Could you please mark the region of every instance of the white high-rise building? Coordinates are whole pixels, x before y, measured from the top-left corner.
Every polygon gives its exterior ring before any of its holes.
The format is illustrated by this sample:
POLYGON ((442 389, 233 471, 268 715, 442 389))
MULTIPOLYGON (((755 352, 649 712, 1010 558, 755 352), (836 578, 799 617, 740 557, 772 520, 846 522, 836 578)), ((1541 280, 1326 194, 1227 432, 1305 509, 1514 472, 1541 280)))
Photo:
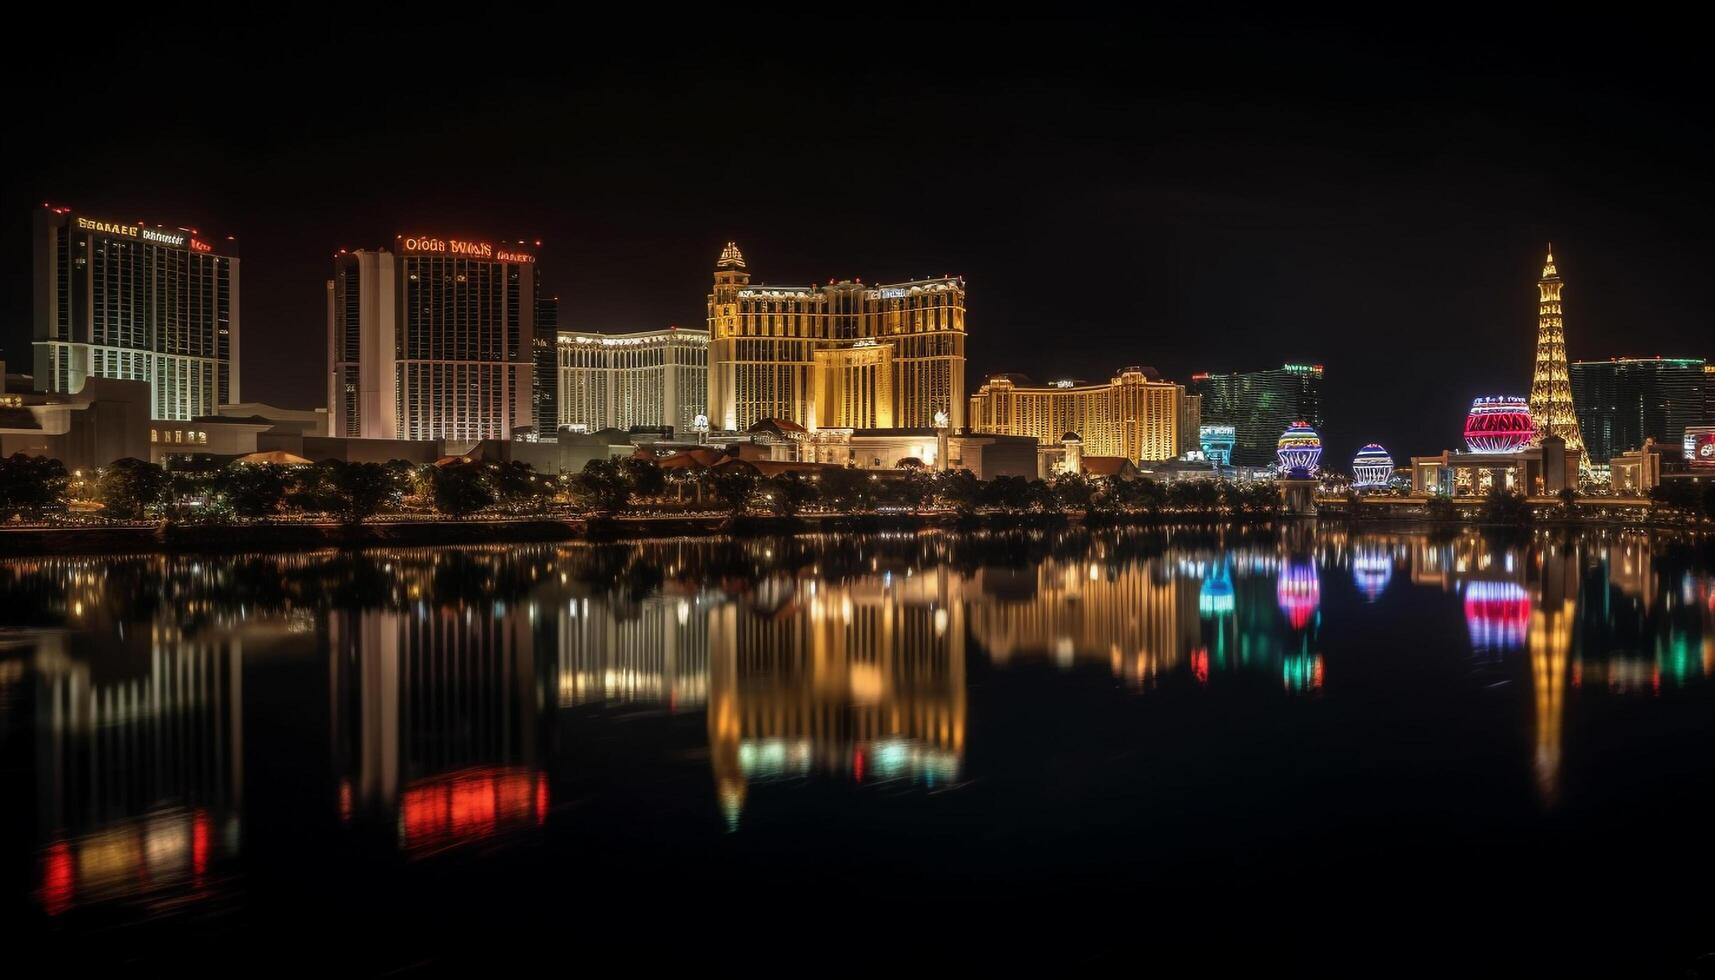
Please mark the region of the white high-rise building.
POLYGON ((533 349, 538 283, 535 256, 516 245, 400 236, 395 250, 362 250, 338 255, 327 287, 329 408, 332 434, 339 437, 423 440, 507 439, 514 429, 533 426, 533 349))
POLYGON ((80 393, 90 377, 145 381, 150 385, 150 418, 185 421, 216 414, 219 406, 239 401, 239 263, 236 240, 208 235, 193 229, 114 221, 45 206, 35 215, 34 282, 34 383, 38 390, 68 394, 80 393))
POLYGON ((559 332, 557 344, 558 426, 583 431, 616 428, 670 426, 682 434, 695 430, 707 404, 709 332, 672 326, 659 330, 625 333, 559 332))

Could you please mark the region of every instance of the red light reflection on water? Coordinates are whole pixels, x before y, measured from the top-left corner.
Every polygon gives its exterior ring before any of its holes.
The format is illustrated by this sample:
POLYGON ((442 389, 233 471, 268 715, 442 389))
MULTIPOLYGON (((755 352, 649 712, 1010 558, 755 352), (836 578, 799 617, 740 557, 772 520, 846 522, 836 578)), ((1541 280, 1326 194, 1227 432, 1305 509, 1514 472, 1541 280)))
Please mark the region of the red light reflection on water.
POLYGON ((216 836, 212 816, 204 809, 188 810, 174 808, 120 821, 95 831, 55 841, 41 850, 39 898, 48 915, 60 915, 76 905, 146 896, 176 889, 182 894, 202 894, 208 886, 211 869, 229 844, 216 836))
POLYGON ((524 770, 484 768, 464 770, 424 780, 404 790, 401 801, 401 842, 408 851, 431 852, 489 837, 505 829, 543 823, 545 819, 548 796, 545 775, 524 770))
POLYGON ((210 853, 210 825, 207 813, 200 809, 195 812, 192 828, 192 869, 195 883, 200 887, 208 869, 210 853))
POLYGON ((74 894, 74 873, 73 860, 69 844, 63 841, 51 845, 44 855, 43 866, 42 899, 44 907, 49 915, 57 915, 70 908, 74 894))

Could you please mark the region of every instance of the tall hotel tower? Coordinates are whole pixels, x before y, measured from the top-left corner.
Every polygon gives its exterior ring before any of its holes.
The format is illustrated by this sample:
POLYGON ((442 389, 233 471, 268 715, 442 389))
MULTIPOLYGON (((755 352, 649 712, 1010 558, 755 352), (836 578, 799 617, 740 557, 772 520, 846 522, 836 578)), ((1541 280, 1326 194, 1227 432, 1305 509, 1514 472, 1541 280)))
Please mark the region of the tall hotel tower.
POLYGON ((509 439, 513 429, 535 424, 532 385, 538 280, 535 256, 512 245, 401 235, 396 252, 362 250, 336 255, 333 278, 327 282, 329 411, 332 435, 344 437, 421 440, 509 439))
POLYGON ((752 286, 740 248, 729 242, 719 257, 709 300, 709 420, 712 427, 735 431, 767 418, 785 419, 808 428, 964 427, 967 404, 965 389, 965 286, 962 278, 952 277, 873 286, 851 281, 831 282, 824 286, 752 286))
POLYGON ((151 385, 151 418, 183 421, 216 413, 219 405, 239 401, 239 262, 235 240, 203 235, 195 229, 167 228, 87 217, 62 208, 45 207, 36 213, 34 229, 34 382, 39 390, 76 394, 90 377, 146 381, 151 385))
POLYGON ((1561 304, 1563 281, 1557 272, 1550 243, 1539 283, 1539 325, 1535 365, 1530 398, 1530 413, 1536 428, 1536 442, 1551 434, 1565 440, 1566 450, 1578 450, 1584 468, 1588 466, 1584 443, 1574 407, 1565 343, 1561 304))
POLYGON ((1233 427, 1234 443, 1230 453, 1230 464, 1245 466, 1273 465, 1280 435, 1296 422, 1303 421, 1326 436, 1322 407, 1324 368, 1321 364, 1287 364, 1278 369, 1228 374, 1198 373, 1191 376, 1191 394, 1201 396, 1200 419, 1201 425, 1233 427))

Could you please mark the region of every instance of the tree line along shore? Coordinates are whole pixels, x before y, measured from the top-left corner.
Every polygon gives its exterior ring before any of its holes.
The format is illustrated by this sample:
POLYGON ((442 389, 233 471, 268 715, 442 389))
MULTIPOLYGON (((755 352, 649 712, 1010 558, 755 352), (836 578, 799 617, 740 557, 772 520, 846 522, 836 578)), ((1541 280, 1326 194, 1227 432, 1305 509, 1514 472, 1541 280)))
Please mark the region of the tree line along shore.
MULTIPOLYGON (((328 461, 305 465, 199 461, 194 457, 171 467, 127 458, 93 473, 68 473, 57 460, 16 455, 0 459, 0 522, 13 551, 192 547, 203 548, 433 543, 679 534, 1002 526, 1024 526, 1070 520, 1089 524, 1192 521, 1257 522, 1282 517, 1282 498, 1273 483, 1215 480, 1165 481, 1066 474, 1048 482, 1007 475, 983 481, 966 471, 826 469, 810 475, 791 471, 767 478, 747 467, 673 471, 642 457, 593 460, 578 474, 546 475, 521 462, 496 462, 457 457, 431 464, 328 461)), ((1598 500, 1567 493, 1551 508, 1498 490, 1476 504, 1431 496, 1409 519, 1514 526, 1584 517, 1637 522, 1641 515, 1601 513, 1598 500)), ((1715 487, 1662 492, 1648 517, 1652 523, 1701 524, 1715 518, 1715 487)), ((1330 502, 1325 517, 1364 521, 1366 508, 1330 502)))

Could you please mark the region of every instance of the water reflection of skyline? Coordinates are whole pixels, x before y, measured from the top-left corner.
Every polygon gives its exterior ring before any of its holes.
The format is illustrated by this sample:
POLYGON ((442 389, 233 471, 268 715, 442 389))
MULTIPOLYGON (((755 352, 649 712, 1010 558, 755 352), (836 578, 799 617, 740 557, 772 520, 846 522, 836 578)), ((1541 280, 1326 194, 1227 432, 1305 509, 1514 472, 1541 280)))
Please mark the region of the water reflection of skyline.
POLYGON ((312 645, 326 663, 334 807, 344 825, 383 828, 408 858, 538 829, 550 819, 555 759, 547 733, 557 714, 619 704, 704 714, 712 802, 728 827, 740 827, 759 787, 802 779, 935 790, 966 776, 970 657, 999 669, 1104 670, 1124 692, 1178 685, 1213 689, 1261 678, 1288 694, 1324 692, 1338 679, 1321 646, 1331 601, 1344 589, 1346 618, 1407 588, 1453 595, 1472 657, 1492 671, 1525 666, 1533 733, 1528 755, 1545 805, 1559 797, 1567 719, 1579 692, 1652 696, 1715 674, 1715 589, 1709 576, 1644 535, 1513 540, 1326 532, 1310 540, 1166 541, 1145 535, 878 538, 330 553, 232 558, 59 559, 0 563, 7 608, 30 608, 35 619, 4 639, 7 731, 29 727, 36 775, 40 907, 54 915, 84 903, 198 893, 243 851, 245 659, 286 640, 312 645))
POLYGON ((84 637, 53 630, 31 631, 8 644, 22 654, 23 670, 8 673, 8 680, 29 684, 37 722, 34 734, 36 825, 54 830, 39 853, 41 905, 51 915, 82 903, 126 896, 162 898, 179 891, 199 891, 240 846, 243 785, 242 660, 249 631, 228 624, 214 629, 168 615, 149 623, 129 623, 110 614, 93 594, 94 583, 74 572, 67 594, 70 611, 103 638, 100 651, 89 649, 84 637))
POLYGON ((707 719, 711 762, 720 807, 729 827, 737 827, 751 783, 823 773, 855 781, 905 779, 927 786, 957 778, 964 749, 966 710, 964 607, 956 594, 957 578, 943 569, 918 574, 910 569, 865 575, 838 586, 774 575, 747 596, 714 605, 709 612, 709 699, 707 719))

